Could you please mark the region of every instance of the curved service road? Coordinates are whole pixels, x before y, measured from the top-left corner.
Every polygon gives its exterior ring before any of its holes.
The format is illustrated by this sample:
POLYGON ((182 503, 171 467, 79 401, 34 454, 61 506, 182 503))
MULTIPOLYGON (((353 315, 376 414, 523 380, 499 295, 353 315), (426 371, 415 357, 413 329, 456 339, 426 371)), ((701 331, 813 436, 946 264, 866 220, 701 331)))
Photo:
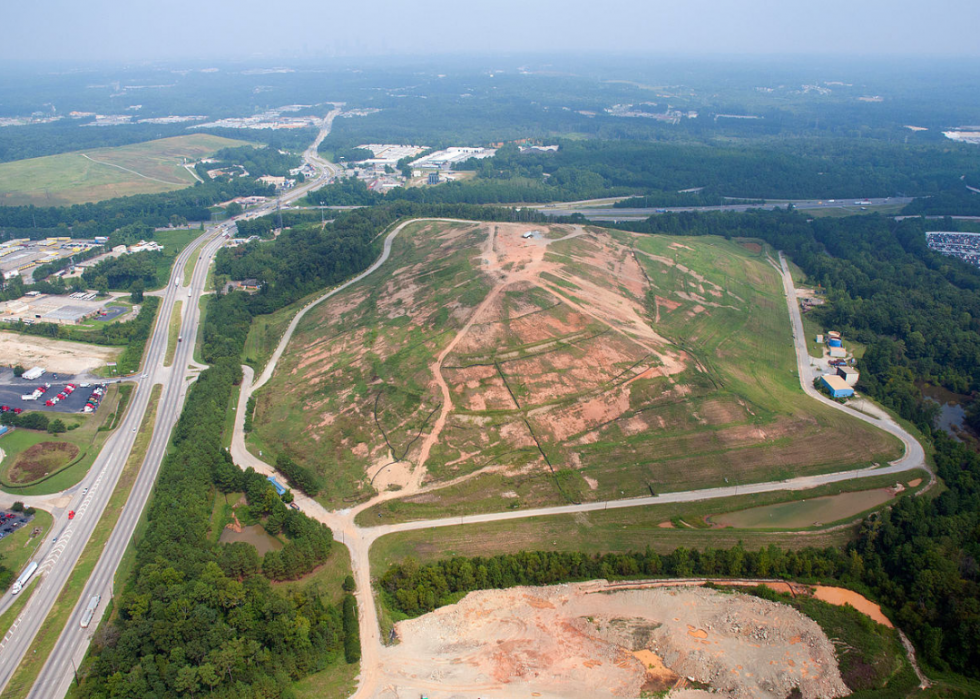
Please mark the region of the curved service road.
MULTIPOLYGON (((543 516, 674 503, 693 502, 745 494, 811 489, 819 486, 872 476, 900 473, 919 468, 927 470, 934 477, 926 462, 924 452, 917 440, 883 411, 874 408, 875 416, 859 413, 824 396, 812 386, 813 375, 794 285, 785 259, 780 252, 779 272, 782 278, 792 329, 801 387, 808 396, 852 417, 867 422, 896 436, 906 446, 903 456, 886 466, 802 477, 779 481, 667 493, 655 496, 611 501, 417 521, 371 527, 361 527, 354 522, 355 514, 385 497, 381 495, 352 509, 330 512, 313 499, 295 492, 296 503, 305 513, 330 527, 338 540, 350 550, 352 567, 357 587, 362 653, 358 687, 353 697, 372 697, 384 676, 380 660, 382 643, 371 579, 369 554, 371 546, 378 538, 392 533, 543 516)), ((241 468, 251 467, 261 473, 282 477, 275 469, 247 450, 244 438, 244 418, 248 398, 271 377, 283 352, 298 324, 308 310, 376 271, 388 259, 393 239, 411 222, 448 219, 414 219, 400 224, 387 235, 381 255, 367 270, 308 304, 293 319, 256 384, 252 385, 253 371, 245 366, 231 449, 232 457, 241 468)))

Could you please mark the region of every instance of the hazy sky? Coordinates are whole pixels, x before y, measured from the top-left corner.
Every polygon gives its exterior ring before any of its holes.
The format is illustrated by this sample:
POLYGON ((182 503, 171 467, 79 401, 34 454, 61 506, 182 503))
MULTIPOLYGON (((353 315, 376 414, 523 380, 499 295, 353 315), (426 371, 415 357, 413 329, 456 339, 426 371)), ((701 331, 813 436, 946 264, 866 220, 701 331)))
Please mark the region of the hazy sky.
POLYGON ((359 55, 521 52, 641 53, 697 55, 720 54, 775 54, 979 56, 980 0, 600 0, 258 0, 49 0, 45 2, 10 0, 0 14, 7 29, 0 45, 0 59, 128 60, 359 55))

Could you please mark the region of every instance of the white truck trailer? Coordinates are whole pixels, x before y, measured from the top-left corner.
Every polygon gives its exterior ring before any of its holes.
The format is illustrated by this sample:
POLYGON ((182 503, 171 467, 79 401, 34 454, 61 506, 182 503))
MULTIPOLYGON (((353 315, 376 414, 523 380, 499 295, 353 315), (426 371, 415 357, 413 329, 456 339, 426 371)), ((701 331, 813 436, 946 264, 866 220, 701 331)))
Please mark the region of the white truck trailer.
POLYGON ((14 583, 11 590, 11 594, 15 595, 19 593, 27 583, 37 569, 38 565, 37 562, 31 562, 14 583))

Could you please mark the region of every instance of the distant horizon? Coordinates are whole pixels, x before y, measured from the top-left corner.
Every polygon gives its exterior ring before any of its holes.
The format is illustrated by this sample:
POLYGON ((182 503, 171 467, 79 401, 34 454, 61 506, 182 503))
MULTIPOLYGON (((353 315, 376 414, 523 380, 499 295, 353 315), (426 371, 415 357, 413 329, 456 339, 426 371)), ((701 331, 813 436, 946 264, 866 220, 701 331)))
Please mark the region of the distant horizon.
POLYGON ((479 55, 650 55, 704 57, 861 56, 963 59, 980 56, 974 29, 980 25, 980 4, 969 0, 934 0, 927 10, 910 0, 865 0, 860 3, 836 0, 819 3, 781 3, 770 0, 690 0, 680 3, 657 0, 607 0, 602 6, 582 0, 539 0, 530 3, 517 0, 474 0, 465 4, 449 4, 439 0, 417 0, 413 4, 384 0, 361 6, 298 0, 270 14, 268 5, 258 0, 176 0, 149 8, 113 0, 92 0, 87 3, 53 0, 45 4, 17 3, 5 9, 5 20, 13 30, 0 48, 3 61, 148 61, 274 60, 479 55), (57 41, 39 40, 39 36, 57 37, 57 41))

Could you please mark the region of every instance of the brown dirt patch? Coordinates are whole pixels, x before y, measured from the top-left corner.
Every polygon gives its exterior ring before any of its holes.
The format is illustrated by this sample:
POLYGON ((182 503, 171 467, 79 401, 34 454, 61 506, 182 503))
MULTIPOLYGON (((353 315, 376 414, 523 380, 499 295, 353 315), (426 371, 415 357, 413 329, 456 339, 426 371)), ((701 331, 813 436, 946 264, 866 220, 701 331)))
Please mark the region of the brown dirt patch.
POLYGON ((11 468, 8 477, 12 483, 28 483, 39 479, 53 472, 71 462, 80 453, 77 445, 65 442, 41 442, 30 447, 18 456, 11 468))
POLYGON ((917 478, 910 481, 909 480, 908 486, 911 487, 917 487, 922 484, 923 479, 921 478, 917 478))
POLYGON ((77 374, 103 367, 105 363, 114 361, 122 351, 118 348, 102 347, 95 345, 38 337, 19 335, 14 333, 0 332, 0 355, 7 366, 21 365, 26 367, 41 366, 54 373, 77 374))
POLYGON ((759 243, 746 241, 738 244, 748 251, 756 254, 761 253, 762 247, 759 243))
POLYGON ((530 694, 577 699, 597 696, 632 697, 673 687, 680 677, 689 677, 729 696, 785 697, 797 686, 806 699, 838 697, 848 694, 837 667, 833 645, 815 622, 786 606, 740 594, 725 594, 699 587, 667 587, 607 592, 604 581, 580 584, 474 592, 456 604, 395 626, 401 644, 382 649, 383 683, 397 696, 413 696, 412 692, 465 696, 530 694))
POLYGON ((882 612, 879 606, 857 593, 843 588, 823 586, 815 586, 814 597, 821 600, 838 606, 849 605, 866 615, 873 620, 889 628, 893 628, 893 624, 882 612))

